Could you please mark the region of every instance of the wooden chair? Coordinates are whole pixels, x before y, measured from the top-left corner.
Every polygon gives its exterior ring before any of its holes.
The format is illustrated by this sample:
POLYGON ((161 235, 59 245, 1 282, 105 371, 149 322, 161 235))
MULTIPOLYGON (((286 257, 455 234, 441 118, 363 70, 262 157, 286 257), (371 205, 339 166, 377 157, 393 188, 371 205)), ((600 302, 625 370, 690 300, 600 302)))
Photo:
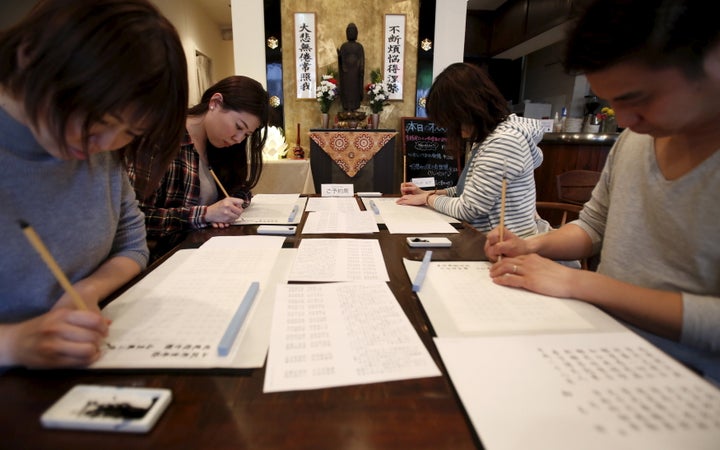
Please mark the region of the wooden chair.
MULTIPOLYGON (((558 228, 570 221, 577 219, 580 211, 582 210, 582 206, 570 203, 554 202, 548 202, 538 201, 536 204, 536 208, 539 215, 544 219, 548 221, 553 228, 558 228)), ((586 258, 580 259, 581 268, 584 270, 588 270, 590 262, 586 258)))
POLYGON ((590 199, 592 192, 600 177, 601 172, 586 170, 571 170, 560 174, 556 176, 557 195, 558 201, 578 205, 582 205, 590 199))
POLYGON ((550 223, 554 228, 558 228, 568 222, 577 219, 579 213, 582 209, 582 206, 576 204, 557 202, 549 202, 539 201, 535 203, 539 215, 550 223))

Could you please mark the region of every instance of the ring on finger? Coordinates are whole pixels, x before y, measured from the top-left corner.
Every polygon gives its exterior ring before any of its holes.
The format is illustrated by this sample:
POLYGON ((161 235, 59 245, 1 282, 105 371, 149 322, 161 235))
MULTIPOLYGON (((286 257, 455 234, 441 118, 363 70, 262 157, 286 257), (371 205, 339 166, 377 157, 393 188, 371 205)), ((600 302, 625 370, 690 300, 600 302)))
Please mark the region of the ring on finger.
POLYGON ((517 267, 518 269, 517 265, 513 264, 513 266, 512 273, 515 274, 517 273, 517 267))

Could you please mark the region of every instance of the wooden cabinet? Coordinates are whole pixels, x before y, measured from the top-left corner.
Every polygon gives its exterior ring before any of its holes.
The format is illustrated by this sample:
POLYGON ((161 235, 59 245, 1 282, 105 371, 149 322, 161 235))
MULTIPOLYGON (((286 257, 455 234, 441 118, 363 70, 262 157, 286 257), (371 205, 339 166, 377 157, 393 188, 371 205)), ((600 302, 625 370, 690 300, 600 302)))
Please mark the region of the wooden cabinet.
POLYGON ((528 1, 526 33, 524 38, 529 39, 542 33, 567 21, 570 15, 572 4, 572 0, 544 0, 540 1, 528 1))
MULTIPOLYGON (((576 16, 588 0, 508 0, 495 11, 492 18, 492 29, 489 46, 487 50, 488 56, 496 55, 520 44, 538 35, 564 23, 576 16)), ((478 51, 475 45, 485 44, 476 37, 472 37, 475 42, 466 41, 466 53, 477 55, 478 51)), ((477 20, 469 21, 467 27, 473 26, 477 20)))
POLYGON ((466 20, 466 27, 464 47, 464 54, 465 58, 471 57, 483 58, 488 56, 493 26, 494 12, 488 11, 468 10, 466 20))
POLYGON ((522 42, 525 38, 527 16, 528 4, 529 0, 510 0, 504 4, 496 11, 496 15, 493 21, 493 27, 490 45, 490 54, 497 54, 522 42))
POLYGON ((558 201, 556 189, 556 175, 569 170, 578 169, 602 171, 608 154, 616 138, 616 137, 599 142, 588 140, 575 140, 578 142, 560 142, 554 139, 542 141, 539 145, 543 152, 543 163, 535 171, 535 179, 537 195, 537 201, 547 201, 554 202, 558 201))

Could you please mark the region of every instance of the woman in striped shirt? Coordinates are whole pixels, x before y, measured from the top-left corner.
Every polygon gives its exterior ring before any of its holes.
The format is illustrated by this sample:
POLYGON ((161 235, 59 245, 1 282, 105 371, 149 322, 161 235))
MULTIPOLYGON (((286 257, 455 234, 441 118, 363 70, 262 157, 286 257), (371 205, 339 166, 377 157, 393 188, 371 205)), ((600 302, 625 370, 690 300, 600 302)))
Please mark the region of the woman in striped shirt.
POLYGON ((396 203, 410 205, 426 205, 440 212, 471 224, 480 231, 488 232, 499 224, 503 176, 507 181, 505 215, 505 226, 518 236, 528 236, 538 233, 536 218, 536 193, 534 181, 534 169, 541 164, 543 156, 538 144, 544 135, 539 120, 518 117, 510 112, 507 102, 493 82, 481 68, 467 63, 455 63, 446 68, 435 80, 428 95, 427 108, 429 118, 437 125, 447 130, 447 150, 458 159, 463 158, 465 142, 473 142, 471 154, 456 186, 441 190, 425 191, 408 181, 401 185, 402 196, 396 203))

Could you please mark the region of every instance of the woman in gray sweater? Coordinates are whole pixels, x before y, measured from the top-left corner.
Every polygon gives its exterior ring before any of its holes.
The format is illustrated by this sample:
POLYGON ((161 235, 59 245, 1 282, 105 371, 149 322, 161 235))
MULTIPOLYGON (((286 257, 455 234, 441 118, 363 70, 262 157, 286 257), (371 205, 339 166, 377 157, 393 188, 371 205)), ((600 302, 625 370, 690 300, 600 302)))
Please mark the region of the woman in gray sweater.
POLYGON ((147 185, 138 186, 139 192, 151 193, 180 144, 188 95, 186 64, 181 42, 173 26, 147 0, 117 0, 75 1, 41 0, 22 21, 0 33, 0 206, 0 233, 5 240, 0 255, 0 366, 52 367, 85 366, 98 359, 109 325, 101 315, 98 303, 135 276, 146 266, 148 257, 143 217, 122 163, 121 152, 145 173, 154 174, 147 185), (73 286, 86 307, 78 308, 21 232, 20 220, 31 224, 73 286))

